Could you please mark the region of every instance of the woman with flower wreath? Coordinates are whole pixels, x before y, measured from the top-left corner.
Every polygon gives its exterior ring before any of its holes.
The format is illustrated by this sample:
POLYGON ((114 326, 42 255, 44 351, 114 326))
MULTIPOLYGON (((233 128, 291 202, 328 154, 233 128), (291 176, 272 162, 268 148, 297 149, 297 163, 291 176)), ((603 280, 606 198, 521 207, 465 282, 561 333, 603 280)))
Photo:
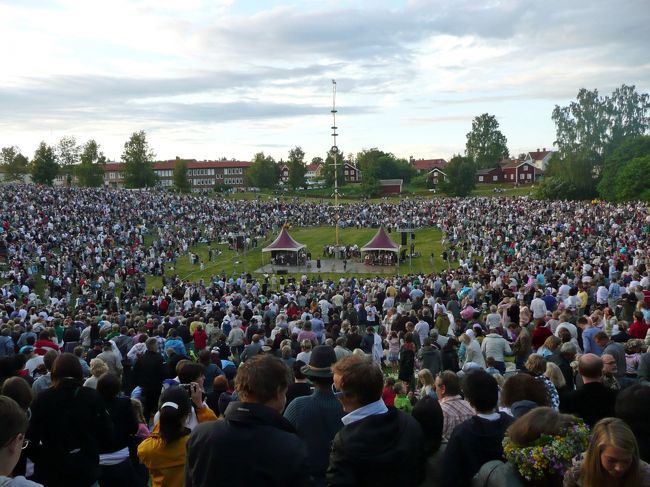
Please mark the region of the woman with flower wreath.
POLYGON ((633 487, 650 487, 650 465, 640 459, 637 442, 632 431, 623 420, 616 418, 604 418, 597 423, 593 429, 591 441, 583 457, 576 460, 564 479, 564 487, 614 487, 618 486, 633 487))
POLYGON ((540 407, 532 410, 521 417, 509 427, 503 441, 505 463, 498 460, 491 461, 483 465, 472 481, 472 487, 529 487, 536 486, 559 487, 563 485, 563 475, 571 467, 573 458, 584 450, 588 444, 589 430, 580 419, 573 416, 559 413, 548 407, 540 407))

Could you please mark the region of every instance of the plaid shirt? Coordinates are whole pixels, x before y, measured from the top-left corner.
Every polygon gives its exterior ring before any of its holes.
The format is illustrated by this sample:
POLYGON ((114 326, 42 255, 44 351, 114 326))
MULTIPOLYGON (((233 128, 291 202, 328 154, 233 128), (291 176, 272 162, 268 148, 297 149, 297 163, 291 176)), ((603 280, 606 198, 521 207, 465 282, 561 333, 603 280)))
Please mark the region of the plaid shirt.
POLYGON ((443 412, 443 439, 448 440, 456 426, 470 418, 476 414, 474 410, 467 401, 459 395, 441 398, 439 403, 443 412))

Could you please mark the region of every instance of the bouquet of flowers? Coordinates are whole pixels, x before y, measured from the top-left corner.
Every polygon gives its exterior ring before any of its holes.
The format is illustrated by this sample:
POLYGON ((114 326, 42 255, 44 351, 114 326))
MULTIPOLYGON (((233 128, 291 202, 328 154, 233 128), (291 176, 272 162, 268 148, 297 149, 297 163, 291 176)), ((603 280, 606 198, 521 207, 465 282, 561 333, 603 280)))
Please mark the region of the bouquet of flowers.
POLYGON ((572 459, 587 448, 589 439, 589 430, 582 420, 577 419, 575 423, 566 429, 563 434, 553 435, 541 435, 531 446, 523 447, 515 445, 507 435, 503 441, 504 455, 508 461, 515 466, 522 477, 529 481, 540 480, 550 476, 563 475, 571 465, 572 459))

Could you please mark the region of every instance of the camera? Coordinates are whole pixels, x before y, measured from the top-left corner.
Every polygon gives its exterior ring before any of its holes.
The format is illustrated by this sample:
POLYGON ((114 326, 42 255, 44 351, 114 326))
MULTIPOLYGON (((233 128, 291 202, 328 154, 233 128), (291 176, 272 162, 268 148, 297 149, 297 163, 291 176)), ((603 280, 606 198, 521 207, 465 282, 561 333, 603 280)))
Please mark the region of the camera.
POLYGON ((190 383, 188 384, 180 384, 179 386, 185 390, 191 396, 194 390, 194 385, 190 383))

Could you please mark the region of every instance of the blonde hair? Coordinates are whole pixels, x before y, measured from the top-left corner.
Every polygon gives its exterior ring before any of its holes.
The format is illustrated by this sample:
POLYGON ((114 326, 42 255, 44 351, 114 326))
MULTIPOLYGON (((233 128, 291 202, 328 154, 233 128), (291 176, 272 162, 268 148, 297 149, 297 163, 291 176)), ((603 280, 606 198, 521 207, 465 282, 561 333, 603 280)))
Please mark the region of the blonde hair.
POLYGON ((355 348, 352 353, 352 355, 363 358, 367 358, 367 356, 364 351, 359 348, 355 348))
POLYGON ((144 416, 143 407, 143 406, 140 400, 133 398, 131 398, 131 400, 132 408, 137 419, 138 423, 146 423, 144 416))
POLYGON ((525 368, 533 374, 539 375, 543 374, 546 370, 547 366, 547 361, 541 355, 535 354, 531 354, 528 358, 525 363, 525 368))
POLYGON ((616 418, 604 418, 596 424, 592 431, 592 438, 586 451, 581 469, 580 478, 583 485, 591 487, 608 487, 611 483, 601 461, 601 454, 608 447, 614 447, 632 456, 632 461, 620 484, 633 486, 640 485, 639 466, 639 452, 638 445, 633 433, 623 420, 616 418))
POLYGON ((430 370, 425 368, 425 369, 420 370, 418 373, 418 379, 422 381, 423 385, 428 385, 432 386, 434 384, 435 380, 430 370))
POLYGON ((98 378, 105 373, 109 371, 107 364, 100 358, 93 358, 90 363, 90 369, 92 376, 98 378))
POLYGON ((546 370, 543 375, 548 378, 552 382, 554 386, 558 389, 562 388, 566 386, 566 381, 562 373, 560 368, 554 363, 549 361, 546 365, 546 370))
POLYGON ((471 340, 469 336, 465 333, 464 333, 460 335, 459 339, 463 344, 468 345, 471 343, 471 340))

